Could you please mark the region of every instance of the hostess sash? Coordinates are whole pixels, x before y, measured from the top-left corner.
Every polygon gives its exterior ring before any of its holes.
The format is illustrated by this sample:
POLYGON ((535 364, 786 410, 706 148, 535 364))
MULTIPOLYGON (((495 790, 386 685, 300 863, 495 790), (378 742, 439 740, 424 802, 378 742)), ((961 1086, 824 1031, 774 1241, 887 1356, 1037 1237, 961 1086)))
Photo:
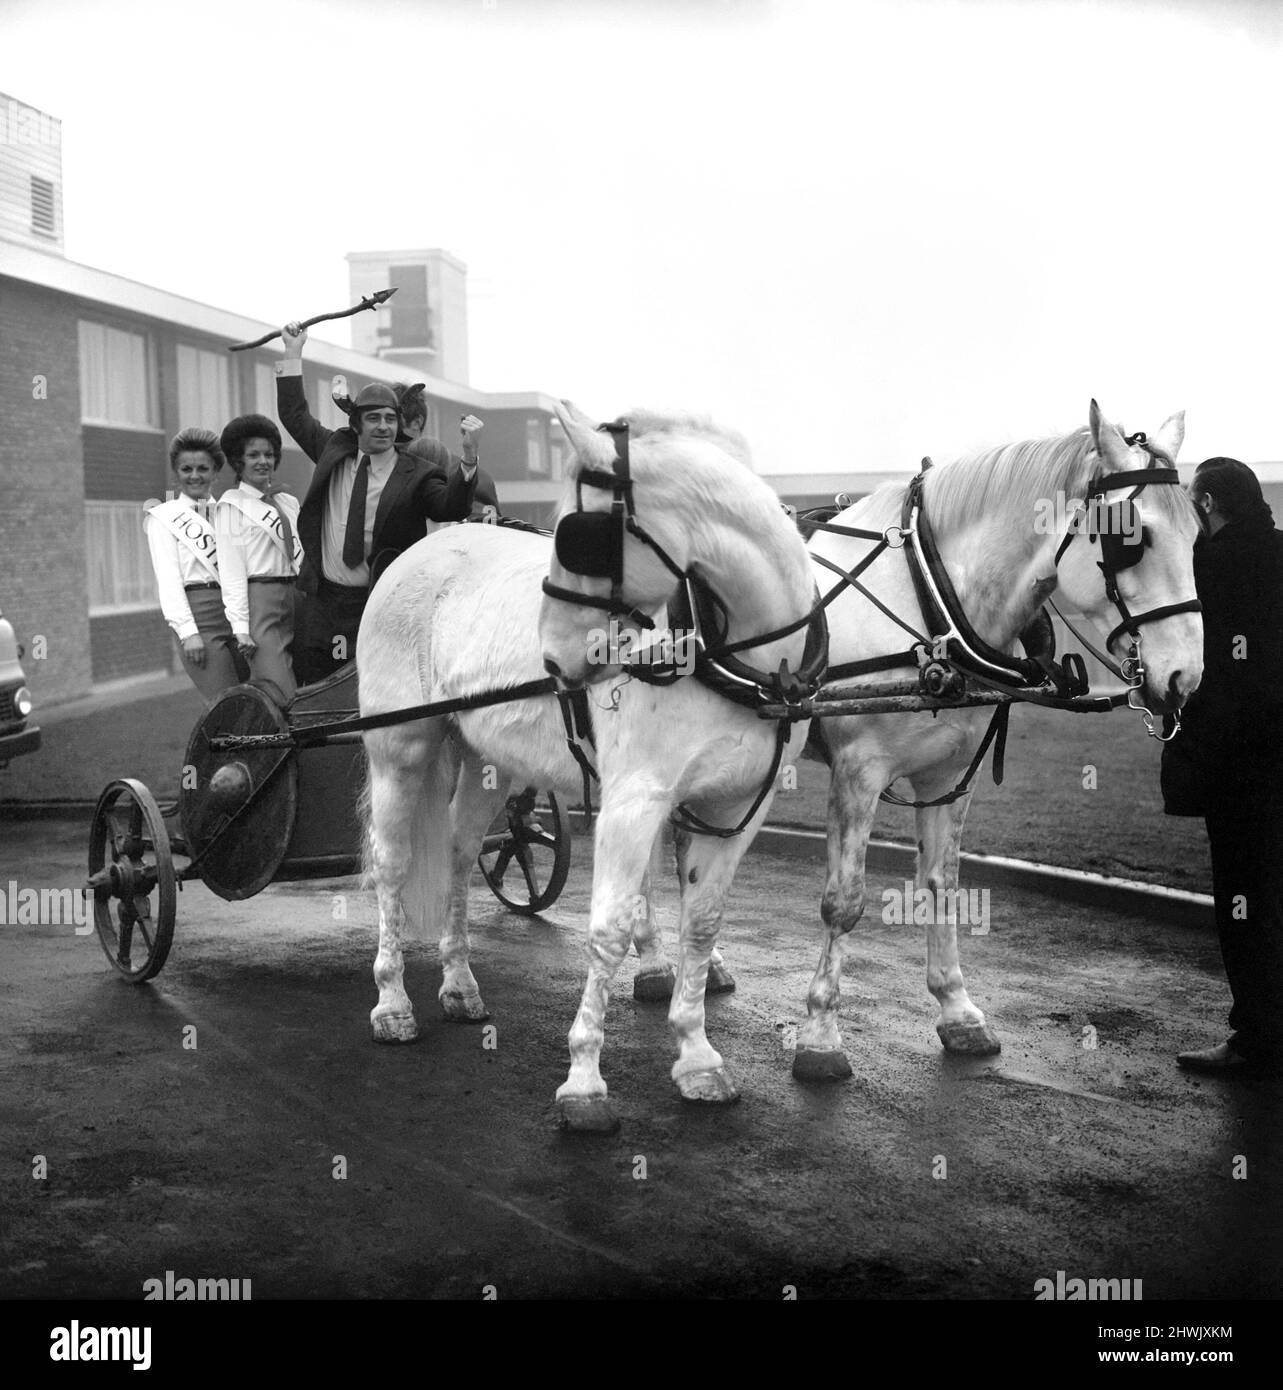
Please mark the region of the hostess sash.
POLYGON ((219 500, 220 504, 231 504, 249 521, 268 534, 281 552, 290 563, 292 572, 297 573, 303 557, 303 550, 295 529, 292 554, 287 548, 280 511, 264 498, 251 498, 241 491, 228 491, 219 500))
POLYGON ((204 514, 184 505, 167 502, 157 504, 147 509, 146 516, 166 529, 199 563, 213 581, 219 580, 214 529, 204 514))

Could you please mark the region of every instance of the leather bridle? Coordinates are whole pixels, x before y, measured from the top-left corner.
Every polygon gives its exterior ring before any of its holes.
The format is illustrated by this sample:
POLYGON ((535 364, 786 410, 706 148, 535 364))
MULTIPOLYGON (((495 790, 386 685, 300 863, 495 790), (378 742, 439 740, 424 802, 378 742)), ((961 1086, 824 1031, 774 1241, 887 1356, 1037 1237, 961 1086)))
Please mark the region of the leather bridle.
MULTIPOLYGON (((726 837, 742 832, 762 804, 779 768, 793 722, 810 717, 802 708, 820 688, 828 662, 828 633, 824 607, 818 600, 798 619, 769 632, 730 642, 725 640, 727 605, 697 573, 681 567, 637 520, 629 458, 629 426, 624 420, 598 426, 613 439, 615 454, 611 471, 584 467, 576 477, 576 509, 560 517, 553 537, 557 560, 570 574, 611 580, 609 597, 588 595, 542 580, 543 593, 557 601, 600 610, 652 631, 656 623, 624 597, 624 539, 630 534, 650 548, 681 585, 675 608, 694 624, 694 677, 726 698, 753 710, 765 704, 784 705, 785 713, 779 718, 772 767, 750 809, 735 828, 710 826, 683 805, 676 808, 673 823, 691 832, 726 837), (739 660, 735 653, 771 642, 805 628, 807 635, 801 666, 794 672, 783 659, 775 672, 756 669, 739 660), (582 491, 585 485, 612 492, 609 512, 585 512, 582 491), (713 646, 703 638, 707 630, 715 633, 713 646)), ((671 684, 684 673, 676 662, 623 663, 625 673, 650 684, 671 684)))
POLYGON ((654 630, 654 620, 624 600, 624 539, 629 533, 647 545, 678 580, 687 579, 687 574, 636 520, 629 454, 629 427, 625 421, 602 424, 599 429, 611 435, 617 453, 611 472, 583 467, 576 479, 576 510, 561 517, 554 533, 554 547, 557 559, 568 572, 587 577, 611 579, 610 598, 584 594, 553 584, 547 577, 542 582, 543 593, 569 604, 600 609, 613 616, 620 616, 646 630, 654 630), (582 491, 584 484, 613 493, 609 512, 585 512, 582 491))
POLYGON ((1126 438, 1127 445, 1141 444, 1154 459, 1164 459, 1167 465, 1098 475, 1088 487, 1081 509, 1071 520, 1054 558, 1057 567, 1075 536, 1086 533, 1090 541, 1100 540, 1103 558, 1097 563, 1104 577, 1106 597, 1117 609, 1123 620, 1111 630, 1104 645, 1108 654, 1114 643, 1124 632, 1132 638, 1131 651, 1117 663, 1116 673, 1128 684, 1128 706, 1143 713, 1148 733, 1161 741, 1169 741, 1180 728, 1179 711, 1170 714, 1171 730, 1166 733, 1156 733, 1151 712, 1132 698, 1143 690, 1146 674, 1141 653, 1142 637, 1140 626, 1182 613, 1201 613, 1202 605, 1196 597, 1132 614, 1118 588, 1118 573, 1137 565, 1151 542, 1147 527, 1136 533, 1132 511, 1134 500, 1147 485, 1181 485, 1177 469, 1140 433, 1126 438), (1128 497, 1105 507, 1106 525, 1089 525, 1085 532, 1079 518, 1092 515, 1092 500, 1125 488, 1133 488, 1128 497))

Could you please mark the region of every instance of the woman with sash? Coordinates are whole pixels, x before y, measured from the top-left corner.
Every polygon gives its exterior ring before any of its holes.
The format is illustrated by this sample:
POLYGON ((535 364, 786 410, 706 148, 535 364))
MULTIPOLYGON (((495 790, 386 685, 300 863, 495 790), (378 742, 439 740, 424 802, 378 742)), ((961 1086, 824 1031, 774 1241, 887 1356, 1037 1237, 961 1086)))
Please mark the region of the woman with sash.
POLYGON ((303 552, 297 536, 299 500, 277 487, 273 479, 283 451, 280 431, 266 416, 255 414, 238 417, 225 427, 219 443, 239 481, 219 498, 215 515, 215 528, 226 610, 241 654, 248 660, 252 681, 271 684, 283 705, 293 698, 296 688, 291 659, 294 634, 294 584, 303 552))
POLYGON ((175 634, 183 667, 208 705, 224 690, 248 678, 248 671, 238 651, 224 607, 218 567, 210 495, 213 476, 223 467, 224 455, 214 432, 190 428, 179 433, 170 444, 169 459, 178 492, 165 501, 148 503, 144 520, 163 616, 175 634))

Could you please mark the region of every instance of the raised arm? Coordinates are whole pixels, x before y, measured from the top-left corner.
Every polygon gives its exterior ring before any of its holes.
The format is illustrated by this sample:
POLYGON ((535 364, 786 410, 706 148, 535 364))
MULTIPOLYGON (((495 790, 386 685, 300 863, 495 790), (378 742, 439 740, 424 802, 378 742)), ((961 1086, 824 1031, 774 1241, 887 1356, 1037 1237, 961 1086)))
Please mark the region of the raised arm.
POLYGON ((477 437, 483 427, 482 421, 473 414, 462 416, 460 427, 462 454, 458 467, 448 469, 444 488, 439 489, 432 502, 439 510, 439 514, 433 514, 434 520, 463 520, 472 512, 477 483, 479 455, 477 437))
POLYGON ((302 347, 308 335, 305 328, 293 333, 297 325, 291 324, 281 329, 285 350, 283 358, 276 367, 277 401, 278 416, 287 432, 303 452, 315 463, 334 432, 315 419, 308 408, 302 374, 302 347))

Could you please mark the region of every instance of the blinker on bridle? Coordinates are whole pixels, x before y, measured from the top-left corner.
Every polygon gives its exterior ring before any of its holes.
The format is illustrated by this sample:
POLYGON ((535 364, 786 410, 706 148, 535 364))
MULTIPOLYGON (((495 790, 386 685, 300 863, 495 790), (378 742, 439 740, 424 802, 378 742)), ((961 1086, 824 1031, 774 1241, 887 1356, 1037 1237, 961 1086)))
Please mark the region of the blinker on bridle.
POLYGON ((557 560, 567 572, 590 578, 605 578, 611 580, 610 598, 587 595, 554 584, 546 577, 541 584, 544 594, 575 605, 600 609, 613 616, 620 616, 644 629, 654 630, 654 620, 623 599, 624 539, 630 533, 648 546, 679 581, 688 576, 636 520, 629 460, 629 425, 622 420, 603 424, 598 429, 611 435, 617 455, 611 472, 584 467, 576 479, 577 508, 559 519, 554 535, 554 547, 557 560), (613 493, 609 512, 586 512, 583 508, 582 488, 585 484, 613 493))

